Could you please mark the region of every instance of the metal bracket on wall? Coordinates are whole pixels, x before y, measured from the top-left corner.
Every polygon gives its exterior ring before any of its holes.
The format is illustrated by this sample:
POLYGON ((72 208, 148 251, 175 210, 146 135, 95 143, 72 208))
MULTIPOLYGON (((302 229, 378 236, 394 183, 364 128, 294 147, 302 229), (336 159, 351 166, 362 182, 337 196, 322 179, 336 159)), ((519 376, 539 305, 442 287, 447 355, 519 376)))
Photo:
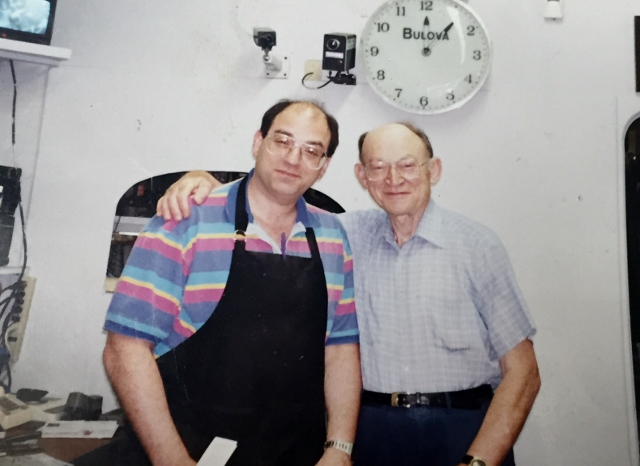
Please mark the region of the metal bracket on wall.
POLYGON ((263 56, 263 61, 265 66, 264 73, 264 78, 277 79, 288 79, 290 67, 288 56, 281 56, 277 54, 270 53, 263 56))

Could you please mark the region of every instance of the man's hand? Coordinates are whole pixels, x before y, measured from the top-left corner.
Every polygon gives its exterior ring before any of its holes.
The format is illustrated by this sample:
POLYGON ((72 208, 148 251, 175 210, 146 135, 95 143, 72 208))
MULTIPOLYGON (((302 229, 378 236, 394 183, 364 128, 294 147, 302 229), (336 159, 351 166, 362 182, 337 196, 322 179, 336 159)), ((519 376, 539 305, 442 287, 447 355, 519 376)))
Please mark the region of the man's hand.
POLYGON ((316 466, 351 466, 352 462, 350 456, 344 452, 333 448, 327 448, 322 457, 316 466))
POLYGON ((190 216, 189 198, 192 197, 195 203, 199 205, 205 200, 212 190, 222 185, 222 184, 206 171, 191 171, 186 174, 170 187, 157 203, 157 214, 163 217, 168 221, 172 219, 178 221, 190 216))

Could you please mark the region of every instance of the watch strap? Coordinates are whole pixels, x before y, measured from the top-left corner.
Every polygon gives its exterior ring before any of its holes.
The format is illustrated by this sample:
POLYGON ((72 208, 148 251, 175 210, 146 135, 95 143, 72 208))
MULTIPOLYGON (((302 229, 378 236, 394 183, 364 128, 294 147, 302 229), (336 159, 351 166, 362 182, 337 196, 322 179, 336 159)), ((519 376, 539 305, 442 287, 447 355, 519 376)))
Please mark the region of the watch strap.
POLYGON ((351 456, 353 448, 353 443, 348 442, 340 440, 329 440, 324 443, 324 448, 325 450, 329 448, 334 448, 343 452, 351 456))
POLYGON ((461 460, 461 464, 474 466, 486 466, 486 462, 481 458, 472 456, 468 454, 465 454, 461 460))

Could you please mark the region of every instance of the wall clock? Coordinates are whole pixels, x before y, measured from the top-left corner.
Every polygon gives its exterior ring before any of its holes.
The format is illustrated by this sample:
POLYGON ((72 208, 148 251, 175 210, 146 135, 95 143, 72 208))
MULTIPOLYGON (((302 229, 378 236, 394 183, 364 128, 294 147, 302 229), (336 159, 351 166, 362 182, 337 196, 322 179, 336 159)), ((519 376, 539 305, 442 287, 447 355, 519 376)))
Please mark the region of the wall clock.
POLYGON ((360 52, 363 59, 366 77, 372 88, 384 101, 406 111, 421 114, 436 114, 458 108, 471 99, 483 85, 490 71, 492 55, 490 38, 482 21, 465 3, 457 0, 395 0, 382 4, 370 17, 361 36, 360 52))

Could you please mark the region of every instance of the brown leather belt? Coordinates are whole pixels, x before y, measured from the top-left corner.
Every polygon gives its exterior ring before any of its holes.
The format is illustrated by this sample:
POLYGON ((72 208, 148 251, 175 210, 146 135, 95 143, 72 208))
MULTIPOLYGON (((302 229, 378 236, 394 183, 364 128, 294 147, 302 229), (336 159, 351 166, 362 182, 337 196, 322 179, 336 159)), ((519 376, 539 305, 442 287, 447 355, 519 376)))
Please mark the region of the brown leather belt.
POLYGON ((480 409, 483 405, 491 400, 493 396, 493 391, 490 385, 484 385, 470 389, 450 392, 430 393, 410 393, 404 392, 384 393, 374 392, 366 390, 362 391, 362 405, 382 405, 407 408, 424 406, 439 407, 446 407, 458 409, 470 409, 468 410, 480 409))

